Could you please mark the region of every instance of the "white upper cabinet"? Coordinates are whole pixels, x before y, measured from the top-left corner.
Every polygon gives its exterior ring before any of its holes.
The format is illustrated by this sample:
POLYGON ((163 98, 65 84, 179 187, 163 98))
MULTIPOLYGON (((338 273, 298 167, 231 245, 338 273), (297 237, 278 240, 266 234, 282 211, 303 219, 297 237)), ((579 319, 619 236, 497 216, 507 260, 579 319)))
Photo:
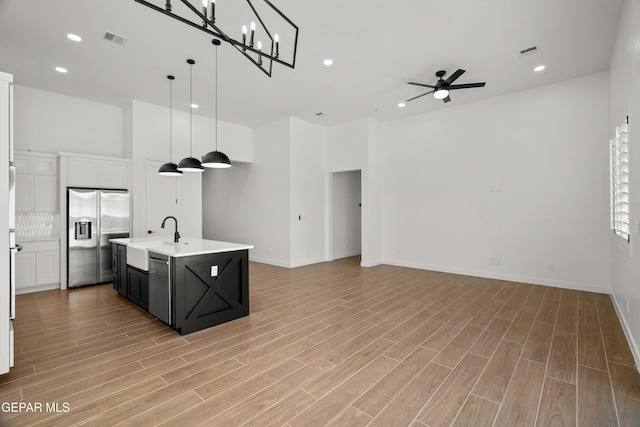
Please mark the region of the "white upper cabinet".
POLYGON ((34 184, 35 180, 33 174, 21 173, 16 174, 15 193, 15 208, 17 212, 30 212, 34 210, 35 196, 35 191, 34 184))
POLYGON ((58 193, 57 176, 43 175, 34 175, 34 211, 43 212, 58 212, 58 193))
POLYGON ((68 182, 69 186, 91 187, 96 188, 100 186, 100 173, 99 169, 100 161, 95 159, 90 159, 70 157, 68 164, 68 182))
POLYGON ((102 161, 100 165, 100 182, 102 188, 107 187, 123 189, 128 189, 128 163, 116 161, 102 161))
POLYGON ((33 211, 46 212, 58 212, 58 188, 57 165, 57 157, 53 155, 25 153, 20 154, 16 153, 14 157, 14 164, 16 168, 16 212, 29 212, 33 211))
POLYGON ((45 175, 50 175, 54 176, 57 175, 57 158, 55 157, 19 154, 15 154, 14 163, 17 173, 27 173, 45 175))
POLYGON ((69 157, 68 162, 68 185, 75 187, 100 188, 107 188, 128 189, 128 184, 129 162, 123 161, 105 160, 93 158, 69 157))

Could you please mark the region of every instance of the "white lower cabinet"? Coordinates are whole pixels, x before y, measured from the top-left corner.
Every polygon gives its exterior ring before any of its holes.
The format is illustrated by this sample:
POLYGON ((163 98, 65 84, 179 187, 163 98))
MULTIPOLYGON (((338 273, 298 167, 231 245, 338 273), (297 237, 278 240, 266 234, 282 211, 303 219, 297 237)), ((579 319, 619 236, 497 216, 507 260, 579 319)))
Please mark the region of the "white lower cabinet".
POLYGON ((23 289, 33 288, 36 284, 36 253, 25 253, 21 252, 17 253, 15 257, 16 279, 16 292, 20 294, 23 289))
POLYGON ((16 254, 16 294, 20 294, 34 292, 51 289, 58 289, 60 286, 60 263, 59 240, 48 240, 46 241, 30 241, 21 243, 23 249, 16 254))
POLYGON ((59 262, 60 264, 59 250, 39 252, 36 255, 36 285, 45 285, 54 283, 58 286, 60 281, 59 262))

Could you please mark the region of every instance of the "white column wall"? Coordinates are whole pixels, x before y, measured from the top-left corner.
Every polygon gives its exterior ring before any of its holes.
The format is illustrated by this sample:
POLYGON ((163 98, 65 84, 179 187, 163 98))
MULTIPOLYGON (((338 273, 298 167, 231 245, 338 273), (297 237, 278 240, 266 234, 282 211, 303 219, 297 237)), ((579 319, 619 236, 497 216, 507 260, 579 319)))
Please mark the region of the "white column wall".
POLYGON ((290 183, 291 211, 289 216, 291 227, 291 256, 290 263, 292 267, 325 261, 325 227, 326 161, 326 131, 324 127, 295 118, 291 118, 290 161, 290 183))

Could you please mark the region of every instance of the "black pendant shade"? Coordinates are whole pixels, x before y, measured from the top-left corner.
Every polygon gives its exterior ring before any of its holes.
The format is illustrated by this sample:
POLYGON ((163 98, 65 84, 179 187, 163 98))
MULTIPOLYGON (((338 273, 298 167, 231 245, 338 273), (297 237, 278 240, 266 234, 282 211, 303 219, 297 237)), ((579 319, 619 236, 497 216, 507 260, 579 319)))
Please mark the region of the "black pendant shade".
POLYGON ((167 78, 170 82, 170 102, 169 111, 170 116, 169 125, 169 153, 170 161, 162 165, 158 170, 158 174, 164 176, 181 176, 183 173, 177 169, 177 165, 171 161, 172 153, 172 84, 175 77, 171 75, 168 75, 167 78))
POLYGON ((209 168, 227 168, 231 167, 231 165, 229 157, 223 153, 218 151, 213 151, 204 155, 202 159, 202 166, 209 168))
POLYGON ((204 172, 204 168, 202 167, 201 162, 197 159, 192 157, 183 158, 179 163, 177 167, 178 171, 187 172, 204 172))
POLYGON ((178 164, 178 170, 184 172, 204 172, 204 168, 202 166, 200 161, 192 156, 191 152, 192 150, 192 130, 193 124, 192 111, 193 107, 192 92, 192 67, 195 62, 193 59, 188 59, 187 62, 189 64, 190 80, 189 78, 190 92, 190 97, 189 101, 190 105, 189 114, 189 118, 190 122, 189 127, 189 157, 182 159, 178 164))
POLYGON ((215 129, 214 133, 215 143, 215 150, 204 155, 202 159, 202 166, 209 168, 231 168, 231 163, 229 157, 222 152, 218 151, 217 146, 218 121, 217 114, 218 87, 217 80, 218 82, 217 47, 221 44, 219 40, 215 39, 211 42, 216 46, 215 53, 215 129))
POLYGON ((158 174, 164 176, 180 176, 184 173, 181 171, 177 169, 177 165, 174 163, 170 162, 162 165, 159 169, 158 174))

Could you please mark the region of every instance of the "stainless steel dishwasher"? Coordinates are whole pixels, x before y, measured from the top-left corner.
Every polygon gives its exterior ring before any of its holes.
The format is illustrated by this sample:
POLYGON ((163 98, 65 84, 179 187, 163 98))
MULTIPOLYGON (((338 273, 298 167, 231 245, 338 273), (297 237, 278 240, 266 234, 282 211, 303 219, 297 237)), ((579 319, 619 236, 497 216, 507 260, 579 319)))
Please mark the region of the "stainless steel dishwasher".
POLYGON ((149 262, 149 313, 169 325, 172 324, 171 320, 172 316, 171 309, 172 303, 171 294, 172 296, 171 277, 171 268, 168 256, 159 254, 152 252, 148 252, 149 262))

